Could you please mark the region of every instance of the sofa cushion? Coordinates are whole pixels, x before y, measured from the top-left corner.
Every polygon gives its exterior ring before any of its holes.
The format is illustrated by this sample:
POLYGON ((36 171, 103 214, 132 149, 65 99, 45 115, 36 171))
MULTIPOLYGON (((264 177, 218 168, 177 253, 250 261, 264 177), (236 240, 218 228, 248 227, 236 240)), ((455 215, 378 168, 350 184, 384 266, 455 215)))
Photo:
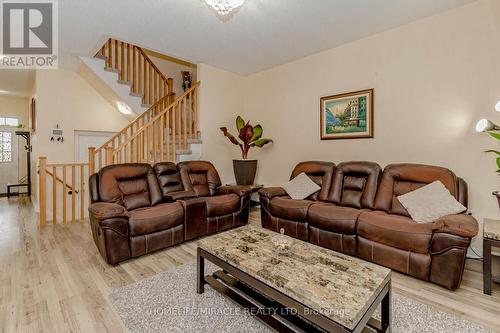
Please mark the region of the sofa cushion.
POLYGON ((217 216, 221 216, 231 214, 237 212, 240 208, 241 204, 239 195, 234 194, 228 194, 224 195, 220 195, 211 197, 205 197, 206 204, 207 210, 207 216, 212 217, 217 216))
POLYGON ((330 162, 314 161, 305 161, 297 164, 292 172, 290 179, 294 178, 301 173, 305 173, 313 182, 320 186, 321 190, 310 195, 307 199, 318 201, 323 201, 327 199, 328 195, 332 182, 333 177, 335 170, 335 164, 330 162))
POLYGON ((363 211, 358 209, 347 207, 342 207, 331 204, 314 204, 309 209, 309 213, 308 221, 310 225, 323 230, 346 234, 356 234, 356 225, 358 217, 363 211))
POLYGON ((179 201, 174 203, 166 203, 151 207, 137 209, 129 212, 129 227, 131 236, 143 235, 171 228, 178 225, 183 224, 184 212, 182 205, 179 201))
POLYGON ((380 211, 375 211, 371 212, 365 212, 361 213, 358 219, 357 228, 358 235, 372 241, 407 251, 425 254, 429 253, 430 243, 433 233, 433 224, 419 224, 407 217, 398 215, 393 215, 380 211))
POLYGON ((217 188, 221 186, 221 181, 218 173, 212 163, 205 161, 187 161, 185 162, 180 162, 177 166, 179 170, 183 189, 189 191, 193 191, 198 196, 212 196, 217 194, 217 188))
POLYGON ((301 173, 295 177, 287 183, 283 185, 283 187, 287 193, 292 199, 296 199, 300 200, 304 199, 317 192, 322 188, 318 185, 310 178, 304 173, 301 173))
POLYGON ((99 197, 104 202, 116 203, 124 206, 128 211, 140 208, 155 205, 162 202, 162 194, 155 174, 152 168, 149 164, 118 164, 105 167, 99 171, 99 197))
POLYGON ((316 202, 309 200, 296 200, 286 197, 276 197, 271 200, 270 205, 270 211, 271 215, 281 218, 288 219, 288 220, 306 222, 307 220, 309 207, 316 202))
POLYGON ((421 223, 428 223, 433 222, 442 217, 449 215, 461 213, 468 209, 455 199, 440 181, 435 181, 416 190, 397 197, 397 198, 409 213, 414 221, 421 223))

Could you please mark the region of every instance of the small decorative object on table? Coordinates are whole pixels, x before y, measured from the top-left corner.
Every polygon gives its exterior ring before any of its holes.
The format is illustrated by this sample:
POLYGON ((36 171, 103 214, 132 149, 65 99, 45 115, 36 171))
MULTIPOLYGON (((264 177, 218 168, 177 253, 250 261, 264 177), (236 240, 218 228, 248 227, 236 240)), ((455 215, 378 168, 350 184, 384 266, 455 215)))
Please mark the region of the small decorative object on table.
POLYGON ((192 76, 191 72, 187 71, 181 71, 181 72, 183 79, 183 90, 186 91, 191 88, 192 84, 192 76))
POLYGON ((230 133, 226 127, 221 127, 220 129, 227 138, 235 145, 240 147, 242 154, 242 159, 233 160, 233 167, 237 184, 240 185, 253 185, 254 183, 257 166, 257 160, 248 160, 248 153, 251 147, 258 147, 260 148, 269 143, 274 142, 270 139, 262 138, 263 130, 262 125, 251 126, 249 122, 245 122, 242 117, 238 116, 236 120, 236 127, 239 133, 238 137, 241 141, 241 142, 234 136, 230 133))
POLYGON ((273 237, 272 238, 271 240, 274 246, 274 250, 279 254, 284 254, 289 253, 293 245, 293 239, 285 235, 285 231, 282 227, 280 230, 280 234, 273 237))

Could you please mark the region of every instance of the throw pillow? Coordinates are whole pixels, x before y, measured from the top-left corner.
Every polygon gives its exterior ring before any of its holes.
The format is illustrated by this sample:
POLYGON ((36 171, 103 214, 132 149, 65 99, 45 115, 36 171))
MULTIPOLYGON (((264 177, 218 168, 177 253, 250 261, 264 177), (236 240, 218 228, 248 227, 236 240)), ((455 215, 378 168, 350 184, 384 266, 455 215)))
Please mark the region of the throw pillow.
POLYGON ((462 213, 468 209, 455 199, 444 185, 439 181, 435 181, 416 190, 397 197, 397 198, 406 209, 414 221, 421 223, 428 223, 433 222, 442 217, 448 215, 462 213))
POLYGON ((287 193, 292 199, 300 199, 298 200, 304 199, 313 194, 319 191, 321 188, 304 173, 301 173, 298 175, 283 186, 284 189, 287 193))

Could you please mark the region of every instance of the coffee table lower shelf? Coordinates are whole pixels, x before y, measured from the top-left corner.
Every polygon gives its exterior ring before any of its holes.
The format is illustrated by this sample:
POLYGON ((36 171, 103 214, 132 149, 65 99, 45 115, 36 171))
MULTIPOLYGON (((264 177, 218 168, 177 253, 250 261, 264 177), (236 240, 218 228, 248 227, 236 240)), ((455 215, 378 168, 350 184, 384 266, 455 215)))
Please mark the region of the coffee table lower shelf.
POLYGON ((206 251, 198 247, 197 252, 197 293, 202 295, 206 283, 241 306, 254 316, 278 332, 362 332, 368 327, 377 332, 391 332, 391 284, 390 279, 377 296, 355 328, 351 330, 334 321, 253 277, 206 251), (211 275, 205 275, 205 259, 222 268, 211 275), (381 304, 381 321, 372 317, 379 304, 381 304))

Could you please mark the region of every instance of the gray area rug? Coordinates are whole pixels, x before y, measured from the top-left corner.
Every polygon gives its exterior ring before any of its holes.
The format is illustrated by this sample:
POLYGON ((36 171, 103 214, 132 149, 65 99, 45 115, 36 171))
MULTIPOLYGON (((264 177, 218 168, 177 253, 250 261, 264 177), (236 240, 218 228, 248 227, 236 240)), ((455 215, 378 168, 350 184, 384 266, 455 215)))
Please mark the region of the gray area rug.
MULTIPOLYGON (((267 326, 251 316, 234 303, 214 290, 210 286, 206 286, 204 295, 197 295, 195 289, 196 263, 193 261, 169 271, 164 272, 124 287, 114 289, 110 296, 110 300, 119 315, 130 332, 186 332, 239 332, 243 333, 262 332, 273 332, 267 326)), ((393 292, 393 332, 437 332, 441 333, 452 332, 494 332, 489 329, 434 308, 393 292)), ((207 271, 212 271, 216 268, 208 263, 207 271)))

